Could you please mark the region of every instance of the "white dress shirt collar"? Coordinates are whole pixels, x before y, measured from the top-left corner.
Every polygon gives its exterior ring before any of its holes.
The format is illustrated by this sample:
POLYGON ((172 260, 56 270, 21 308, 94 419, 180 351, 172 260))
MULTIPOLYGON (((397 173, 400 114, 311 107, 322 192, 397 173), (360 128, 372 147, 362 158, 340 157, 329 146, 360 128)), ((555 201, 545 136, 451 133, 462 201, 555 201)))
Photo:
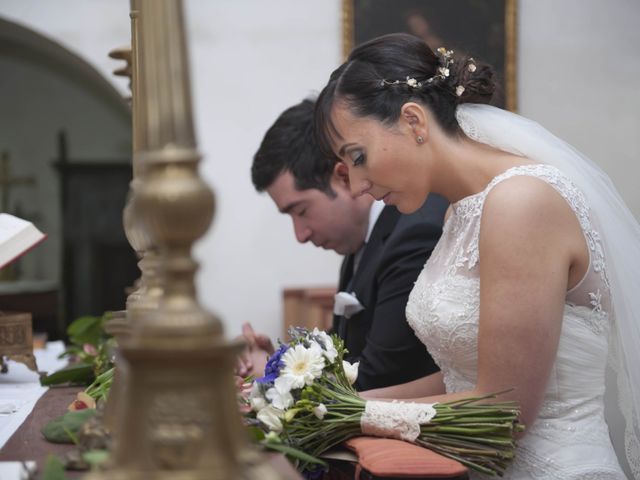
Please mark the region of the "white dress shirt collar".
POLYGON ((369 214, 369 220, 367 233, 364 241, 366 244, 369 240, 376 223, 385 205, 383 201, 377 200, 372 203, 369 214))

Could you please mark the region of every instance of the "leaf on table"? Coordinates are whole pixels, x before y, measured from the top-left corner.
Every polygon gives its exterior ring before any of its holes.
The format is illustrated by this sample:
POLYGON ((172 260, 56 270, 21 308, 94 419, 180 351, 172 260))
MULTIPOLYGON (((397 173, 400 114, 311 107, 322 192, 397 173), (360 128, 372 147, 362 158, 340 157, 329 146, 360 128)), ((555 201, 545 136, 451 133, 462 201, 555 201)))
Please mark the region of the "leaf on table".
POLYGON ((61 460, 56 456, 50 453, 47 457, 42 473, 39 480, 69 480, 65 473, 65 469, 63 464, 61 460))
POLYGON ((82 425, 90 418, 95 415, 95 409, 85 409, 66 413, 50 421, 41 431, 45 439, 53 443, 74 443, 74 435, 76 438, 82 425))
POLYGON ((85 344, 98 345, 101 339, 104 335, 103 322, 103 317, 83 316, 75 320, 68 326, 67 331, 70 342, 76 345, 83 345, 85 344))
POLYGON ((93 365, 86 363, 76 363, 68 366, 49 375, 44 376, 40 379, 41 385, 45 386, 58 385, 68 383, 90 384, 94 377, 93 365))

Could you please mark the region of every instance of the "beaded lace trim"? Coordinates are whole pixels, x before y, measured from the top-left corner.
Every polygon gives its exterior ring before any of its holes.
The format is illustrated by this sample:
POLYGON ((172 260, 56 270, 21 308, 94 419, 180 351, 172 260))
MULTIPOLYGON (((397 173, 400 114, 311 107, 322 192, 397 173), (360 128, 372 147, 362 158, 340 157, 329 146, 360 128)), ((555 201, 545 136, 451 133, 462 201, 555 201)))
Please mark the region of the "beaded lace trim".
MULTIPOLYGON (((487 196, 495 185, 507 179, 516 176, 529 176, 542 179, 550 185, 561 195, 574 211, 582 229, 591 255, 591 267, 599 276, 606 289, 610 288, 606 272, 606 267, 603 249, 599 234, 592 225, 588 204, 582 192, 565 176, 556 167, 540 164, 514 167, 495 177, 482 192, 465 198, 453 205, 457 225, 464 225, 473 217, 481 216, 483 206, 487 196)), ((457 249, 458 254, 452 267, 456 269, 465 264, 469 270, 474 268, 479 260, 479 243, 481 222, 476 220, 471 241, 467 248, 457 249)), ((602 306, 602 291, 589 292, 589 297, 593 313, 588 326, 597 334, 603 333, 607 319, 607 315, 602 306)))

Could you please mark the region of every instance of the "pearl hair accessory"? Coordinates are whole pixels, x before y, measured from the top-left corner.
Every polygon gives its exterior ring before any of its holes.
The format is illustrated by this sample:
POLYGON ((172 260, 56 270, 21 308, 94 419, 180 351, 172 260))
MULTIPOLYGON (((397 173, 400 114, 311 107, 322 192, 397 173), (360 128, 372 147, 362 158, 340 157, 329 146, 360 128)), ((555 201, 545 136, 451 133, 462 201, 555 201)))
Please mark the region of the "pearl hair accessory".
MULTIPOLYGON (((476 71, 477 67, 474 59, 470 57, 467 64, 467 69, 470 73, 474 73, 476 71)), ((464 92, 466 88, 462 85, 458 85, 455 90, 456 96, 460 97, 464 92)))

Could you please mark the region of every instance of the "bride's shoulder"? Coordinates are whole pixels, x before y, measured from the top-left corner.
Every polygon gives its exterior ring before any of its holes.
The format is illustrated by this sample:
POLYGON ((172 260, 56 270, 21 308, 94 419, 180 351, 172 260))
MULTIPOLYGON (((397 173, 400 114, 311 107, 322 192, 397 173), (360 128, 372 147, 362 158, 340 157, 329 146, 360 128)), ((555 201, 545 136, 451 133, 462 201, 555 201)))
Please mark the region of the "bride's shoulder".
POLYGON ((566 234, 578 227, 577 233, 581 232, 574 212, 563 196, 547 179, 530 175, 514 175, 496 182, 486 193, 482 214, 482 230, 489 231, 496 229, 503 233, 512 232, 518 236, 537 235, 541 233, 548 238, 559 233, 566 234))

